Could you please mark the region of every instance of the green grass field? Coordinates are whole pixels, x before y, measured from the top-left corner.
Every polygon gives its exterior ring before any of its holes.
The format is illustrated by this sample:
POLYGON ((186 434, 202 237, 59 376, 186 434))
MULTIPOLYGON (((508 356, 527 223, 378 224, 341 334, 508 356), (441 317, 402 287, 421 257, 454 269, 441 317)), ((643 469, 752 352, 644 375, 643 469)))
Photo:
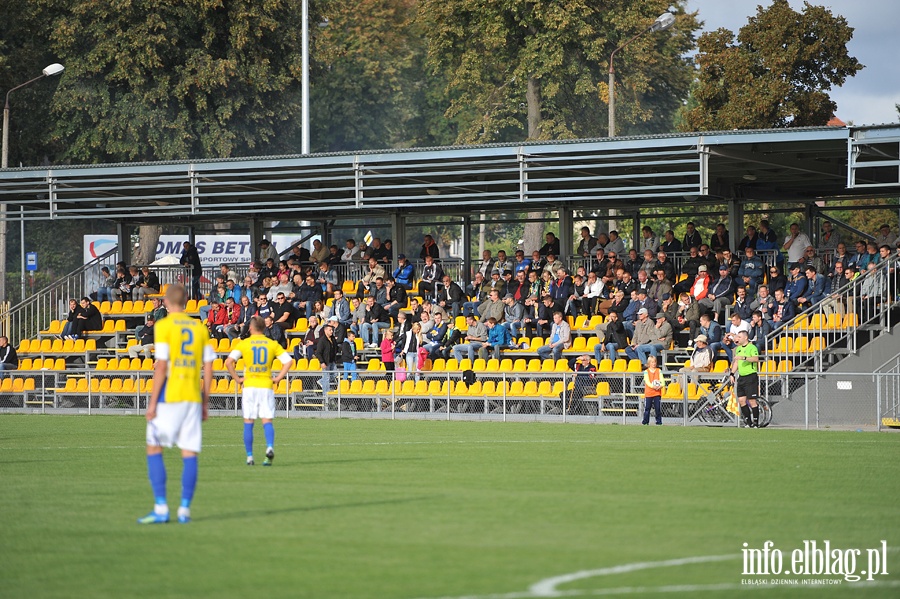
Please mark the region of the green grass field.
MULTIPOLYGON (((876 547, 887 539, 888 576, 878 576, 879 586, 846 583, 832 587, 767 587, 766 597, 898 597, 900 580, 900 511, 900 437, 895 434, 664 427, 456 422, 284 419, 277 421, 276 461, 273 468, 245 467, 240 419, 216 417, 207 422, 192 524, 140 526, 134 522, 152 507, 143 446, 145 420, 141 417, 4 415, 0 425, 0 597, 279 597, 404 599, 471 596, 516 597, 621 595, 729 597, 760 589, 742 585, 742 543, 759 549, 767 539, 788 554, 808 538, 844 549, 876 547), (681 558, 702 558, 695 563, 635 567, 531 586, 570 573, 681 558)), ((170 505, 177 506, 182 465, 175 449, 166 452, 170 505)), ((257 457, 261 459, 262 430, 257 424, 257 457)), ((866 567, 864 551, 856 570, 866 567)))

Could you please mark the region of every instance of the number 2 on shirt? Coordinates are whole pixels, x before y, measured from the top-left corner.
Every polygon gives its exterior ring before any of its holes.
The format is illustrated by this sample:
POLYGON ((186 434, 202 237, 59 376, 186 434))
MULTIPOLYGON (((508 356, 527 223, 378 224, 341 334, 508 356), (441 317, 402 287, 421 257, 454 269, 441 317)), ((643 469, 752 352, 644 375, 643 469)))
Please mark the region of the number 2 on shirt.
POLYGON ((192 351, 190 346, 192 345, 194 338, 193 331, 188 328, 182 328, 182 337, 181 354, 186 357, 192 355, 192 351))

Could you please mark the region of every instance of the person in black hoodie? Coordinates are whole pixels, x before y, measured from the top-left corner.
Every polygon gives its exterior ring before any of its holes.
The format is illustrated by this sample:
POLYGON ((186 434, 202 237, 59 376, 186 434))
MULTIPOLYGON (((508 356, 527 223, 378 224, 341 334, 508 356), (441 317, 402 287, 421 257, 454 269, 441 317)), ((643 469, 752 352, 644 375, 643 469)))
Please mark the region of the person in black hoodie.
POLYGON ((10 345, 7 336, 0 336, 0 378, 3 378, 3 371, 17 370, 18 366, 18 358, 15 348, 10 345))
POLYGON ((81 325, 77 316, 82 315, 83 309, 75 299, 69 299, 69 310, 65 324, 59 338, 64 339, 73 338, 78 334, 78 329, 81 325))
POLYGON ((102 329, 102 316, 97 307, 93 305, 89 297, 82 297, 81 302, 82 313, 77 318, 79 323, 76 327, 75 335, 82 335, 86 332, 94 331, 98 331, 102 329))
POLYGON ((323 329, 323 334, 319 339, 314 354, 319 361, 323 372, 319 385, 326 394, 329 392, 331 383, 331 376, 328 372, 336 370, 336 360, 338 353, 339 346, 334 337, 332 325, 328 324, 323 329))

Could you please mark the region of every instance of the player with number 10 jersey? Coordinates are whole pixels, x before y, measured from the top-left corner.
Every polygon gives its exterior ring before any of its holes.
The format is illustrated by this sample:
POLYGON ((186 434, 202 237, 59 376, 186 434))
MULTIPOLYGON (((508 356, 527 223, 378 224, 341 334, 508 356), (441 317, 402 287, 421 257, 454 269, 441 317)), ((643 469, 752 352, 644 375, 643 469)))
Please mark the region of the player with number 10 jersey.
POLYGON ((273 388, 285 377, 292 363, 290 355, 275 341, 264 336, 264 321, 259 317, 253 317, 249 324, 250 336, 242 341, 229 355, 225 364, 229 372, 236 382, 243 385, 242 398, 242 409, 244 421, 244 439, 248 465, 254 465, 253 450, 253 428, 257 416, 262 420, 267 448, 263 466, 271 466, 274 456, 274 431, 275 401, 273 388), (238 375, 235 369, 236 361, 243 358, 245 366, 243 376, 238 375), (282 368, 273 380, 272 376, 272 366, 276 359, 281 362, 282 368))

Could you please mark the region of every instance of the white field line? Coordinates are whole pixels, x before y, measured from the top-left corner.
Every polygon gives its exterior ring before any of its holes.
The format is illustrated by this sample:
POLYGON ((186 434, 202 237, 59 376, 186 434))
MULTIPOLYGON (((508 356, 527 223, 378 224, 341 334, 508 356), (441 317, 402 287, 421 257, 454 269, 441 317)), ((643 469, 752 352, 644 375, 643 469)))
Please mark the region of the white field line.
MULTIPOLYGON (((701 563, 706 563, 741 559, 739 554, 732 555, 701 556, 652 562, 639 562, 592 570, 580 571, 544 579, 534 584, 526 591, 479 595, 449 596, 423 599, 529 599, 646 594, 688 593, 772 589, 772 585, 745 585, 738 583, 726 583, 699 585, 686 585, 642 586, 588 589, 558 590, 558 586, 579 580, 601 576, 620 574, 649 569, 701 563)), ((900 581, 865 581, 838 585, 842 590, 861 588, 900 588, 900 581)), ((828 587, 820 585, 799 585, 791 589, 815 589, 821 591, 828 587)), ((896 551, 897 547, 889 547, 889 551, 896 551)))

